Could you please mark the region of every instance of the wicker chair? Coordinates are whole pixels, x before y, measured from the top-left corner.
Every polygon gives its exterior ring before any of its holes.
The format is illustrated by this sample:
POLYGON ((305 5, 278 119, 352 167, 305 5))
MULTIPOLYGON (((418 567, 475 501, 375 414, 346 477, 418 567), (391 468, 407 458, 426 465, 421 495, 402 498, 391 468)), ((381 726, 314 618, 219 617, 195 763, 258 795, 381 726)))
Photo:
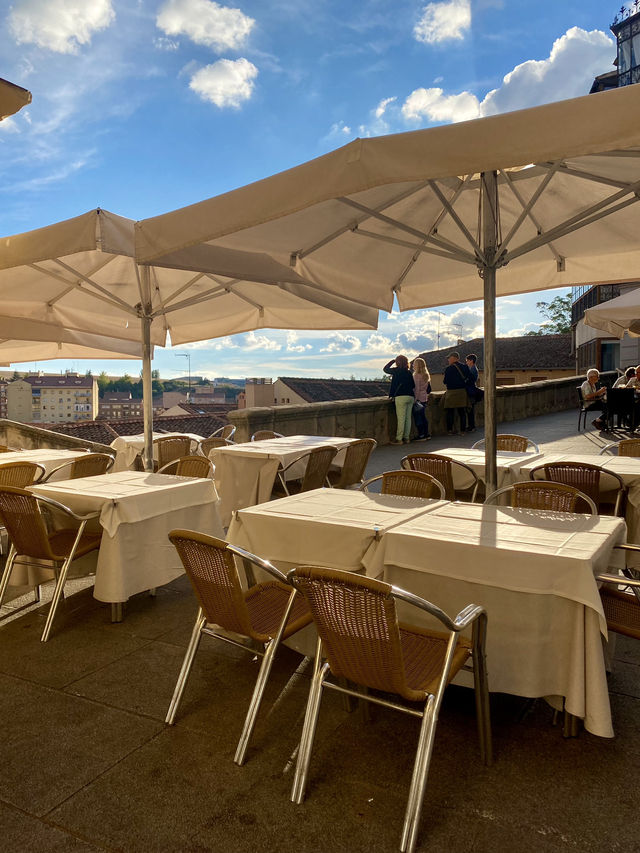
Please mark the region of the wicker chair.
POLYGON ((221 438, 226 440, 231 443, 231 441, 236 431, 236 427, 231 424, 226 424, 215 431, 207 438, 221 438))
POLYGON ((368 492, 371 484, 381 480, 381 493, 409 497, 417 497, 425 499, 445 499, 446 493, 444 485, 432 475, 418 471, 399 470, 387 472, 372 478, 363 483, 359 490, 368 492))
POLYGON ((574 487, 550 481, 531 481, 515 484, 498 489, 486 497, 484 504, 496 503, 498 497, 511 494, 511 507, 557 512, 576 512, 576 506, 586 506, 591 514, 598 515, 597 506, 591 498, 574 487))
POLYGON ((487 618, 481 606, 468 605, 453 620, 430 602, 385 583, 347 572, 311 567, 291 570, 287 578, 308 600, 318 634, 318 645, 291 796, 292 801, 299 804, 303 802, 322 692, 325 687, 422 718, 400 849, 411 853, 415 847, 438 715, 445 687, 471 658, 473 665, 481 758, 490 765, 492 754, 488 689, 484 648, 487 618), (439 621, 446 631, 433 631, 398 622, 395 600, 414 606, 439 621), (421 711, 346 686, 328 679, 329 675, 365 688, 398 695, 407 701, 424 705, 421 711), (471 642, 459 635, 470 626, 473 633, 471 642))
POLYGON ((168 436, 157 438, 153 440, 154 455, 156 459, 154 463, 154 469, 157 470, 163 467, 170 462, 191 454, 192 439, 188 436, 168 436))
MULTIPOLYGON (((0 605, 4 597, 15 563, 42 566, 43 562, 51 561, 55 564, 56 584, 41 639, 42 643, 48 640, 52 625, 70 566, 73 560, 99 548, 101 540, 101 533, 85 533, 87 521, 99 517, 99 511, 80 516, 58 502, 15 487, 2 486, 0 490, 0 514, 8 533, 11 545, 4 571, 0 580, 0 605), (57 514, 61 513, 70 522, 80 522, 73 526, 49 530, 42 508, 46 508, 57 514)), ((52 568, 45 564, 44 568, 52 568)))
POLYGON ((243 764, 278 644, 310 623, 311 617, 307 603, 286 581, 286 576, 268 562, 214 537, 185 530, 175 529, 168 535, 179 555, 199 603, 199 610, 166 718, 167 724, 173 724, 202 635, 206 634, 245 649, 253 656, 257 653, 263 656, 262 662, 234 759, 237 764, 243 764), (233 555, 240 557, 250 568, 247 579, 252 580, 252 563, 276 579, 251 585, 243 591, 233 555), (216 631, 215 626, 248 638, 255 644, 248 646, 216 631), (263 651, 256 652, 255 643, 263 647, 263 651))
POLYGON ((204 478, 210 478, 213 476, 214 466, 210 460, 200 455, 185 456, 171 462, 159 469, 157 473, 174 475, 183 477, 204 478))
POLYGON ((629 439, 625 439, 605 445, 600 451, 599 455, 613 455, 613 449, 617 448, 617 455, 627 457, 640 457, 640 438, 633 438, 629 439))
POLYGON ((57 476, 56 479, 75 479, 106 474, 112 467, 115 460, 114 456, 104 453, 90 453, 78 457, 51 470, 44 479, 43 482, 47 482, 64 469, 69 469, 61 476, 57 476))
MULTIPOLYGON (((539 452, 539 446, 527 437, 514 434, 500 434, 496 436, 496 448, 498 451, 525 452, 531 447, 537 452, 539 452)), ((471 449, 484 449, 486 439, 481 439, 473 444, 471 449)))
POLYGON ((272 497, 277 498, 297 494, 319 488, 329 484, 328 475, 331 463, 338 451, 332 446, 314 448, 291 462, 287 465, 279 468, 272 492, 272 497), (287 480, 287 473, 292 467, 305 464, 304 474, 299 478, 287 480))
POLYGON ((600 514, 611 514, 617 516, 623 514, 625 509, 626 488, 620 476, 611 471, 603 471, 600 467, 586 463, 561 462, 543 464, 532 469, 530 475, 530 480, 547 480, 572 486, 589 497, 595 504, 600 514), (606 478, 615 485, 606 486, 606 478), (601 481, 605 479, 604 488, 601 481))
POLYGON ((444 486, 446 499, 453 501, 457 499, 468 500, 472 502, 476 500, 479 484, 479 480, 475 472, 467 465, 443 455, 423 453, 416 453, 404 457, 401 462, 402 468, 408 470, 419 471, 429 474, 434 477, 444 486), (454 474, 458 474, 458 489, 454 484, 454 474))
POLYGON ((15 449, 5 445, 0 445, 0 453, 11 452, 15 452, 15 449))
POLYGON ((4 464, 0 463, 0 486, 11 486, 22 488, 39 483, 44 477, 46 472, 44 466, 37 463, 26 461, 17 461, 4 464))
POLYGON ((347 447, 343 466, 340 468, 336 466, 329 470, 328 477, 329 483, 335 488, 345 489, 355 485, 360 485, 364 480, 364 475, 370 456, 378 443, 373 439, 360 439, 352 443, 347 447))
POLYGON ((250 441, 259 441, 264 440, 275 439, 284 437, 283 435, 274 431, 270 430, 259 430, 254 433, 251 437, 250 441))
POLYGON ((603 584, 600 593, 608 630, 640 640, 640 579, 632 575, 631 570, 624 570, 625 577, 613 574, 601 574, 596 576, 596 580, 603 584), (623 584, 628 591, 619 589, 623 584))
POLYGON ((200 451, 207 459, 211 450, 221 447, 230 446, 234 443, 222 437, 210 437, 202 440, 199 444, 200 451))

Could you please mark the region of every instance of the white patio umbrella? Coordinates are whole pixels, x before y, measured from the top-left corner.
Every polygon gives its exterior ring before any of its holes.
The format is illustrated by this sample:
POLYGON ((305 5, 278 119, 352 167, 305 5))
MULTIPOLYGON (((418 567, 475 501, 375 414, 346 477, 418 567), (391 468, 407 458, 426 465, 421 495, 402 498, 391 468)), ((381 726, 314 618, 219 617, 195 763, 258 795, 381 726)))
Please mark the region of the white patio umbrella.
POLYGON ((16 340, 16 318, 0 316, 0 363, 4 366, 15 363, 56 359, 95 359, 142 359, 142 343, 131 341, 65 329, 51 324, 23 319, 19 320, 21 339, 16 340))
POLYGON ((305 164, 209 200, 136 224, 136 250, 140 262, 162 264, 162 255, 195 246, 266 253, 297 272, 308 284, 389 310, 395 294, 401 309, 414 309, 483 298, 485 307, 485 411, 488 489, 495 487, 495 296, 590 282, 637 277, 640 273, 640 161, 640 85, 469 122, 354 142, 305 164))
POLYGON ((0 121, 16 113, 25 106, 31 102, 32 98, 31 93, 27 90, 0 77, 0 121))
POLYGON ((584 323, 589 326, 606 332, 618 338, 623 338, 626 333, 633 337, 640 337, 640 288, 636 288, 613 299, 589 309, 585 312, 584 323))
POLYGON ((19 325, 25 320, 43 322, 66 330, 143 343, 143 381, 147 462, 151 462, 152 408, 151 399, 151 345, 164 345, 168 332, 174 345, 262 328, 307 329, 371 329, 377 327, 377 309, 310 286, 294 269, 278 262, 267 255, 214 247, 197 247, 167 256, 162 267, 152 265, 138 266, 134 256, 134 222, 103 210, 94 210, 80 216, 41 229, 0 239, 0 302, 2 314, 15 319, 15 337, 23 337, 19 325))

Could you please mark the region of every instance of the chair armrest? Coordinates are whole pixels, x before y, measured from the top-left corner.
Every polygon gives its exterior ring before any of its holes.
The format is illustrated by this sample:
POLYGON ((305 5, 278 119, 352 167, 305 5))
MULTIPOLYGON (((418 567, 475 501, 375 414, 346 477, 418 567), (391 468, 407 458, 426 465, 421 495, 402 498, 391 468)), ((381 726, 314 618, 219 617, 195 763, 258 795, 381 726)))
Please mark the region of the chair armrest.
POLYGON ((622 544, 618 544, 613 547, 616 549, 634 552, 640 552, 640 546, 630 543, 626 543, 622 544))
POLYGON ((640 588, 640 579, 630 578, 624 575, 615 575, 606 573, 602 573, 595 576, 596 581, 607 584, 613 584, 619 586, 626 586, 640 588))
POLYGON ((100 517, 100 511, 96 511, 82 515, 76 513, 63 504, 49 497, 33 494, 38 503, 43 503, 60 511, 78 521, 86 521, 100 517))
POLYGON ((442 610, 430 602, 414 594, 393 585, 390 593, 397 599, 412 605, 422 610, 435 617, 451 631, 458 632, 465 626, 459 626, 442 610))
POLYGON ((244 549, 234 545, 228 544, 227 546, 230 551, 241 558, 250 562, 262 569, 278 580, 289 585, 290 585, 286 575, 280 570, 268 561, 244 549))

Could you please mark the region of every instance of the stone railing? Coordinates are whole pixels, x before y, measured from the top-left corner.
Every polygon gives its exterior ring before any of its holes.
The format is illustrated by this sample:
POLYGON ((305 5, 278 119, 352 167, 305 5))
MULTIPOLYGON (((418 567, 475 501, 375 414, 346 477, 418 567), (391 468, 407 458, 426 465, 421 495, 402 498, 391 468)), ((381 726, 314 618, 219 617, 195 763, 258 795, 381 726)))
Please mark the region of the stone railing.
POLYGON ((0 443, 13 448, 31 449, 48 448, 75 450, 79 448, 84 449, 89 449, 94 452, 114 452, 109 446, 100 443, 85 440, 33 426, 5 419, 0 419, 0 443))
MULTIPOLYGON (((228 418, 236 427, 235 442, 247 441, 256 430, 268 429, 287 435, 307 434, 375 438, 378 444, 388 444, 396 429, 395 410, 387 396, 334 402, 250 408, 229 412, 228 418)), ((576 388, 585 380, 583 376, 535 382, 516 386, 504 386, 497 389, 497 424, 577 408, 576 388)), ((426 407, 430 433, 437 435, 446 433, 443 402, 444 392, 433 392, 426 407)), ((483 426, 482 403, 476 406, 476 425, 483 426)), ((616 373, 602 375, 608 383, 616 379, 616 373)))

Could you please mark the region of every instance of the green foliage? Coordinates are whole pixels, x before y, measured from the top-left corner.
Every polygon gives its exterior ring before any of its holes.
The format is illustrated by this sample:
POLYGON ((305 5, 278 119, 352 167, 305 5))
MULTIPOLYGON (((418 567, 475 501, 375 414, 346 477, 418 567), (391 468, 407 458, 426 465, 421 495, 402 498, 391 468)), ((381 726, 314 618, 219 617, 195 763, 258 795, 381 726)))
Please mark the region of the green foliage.
POLYGON ((541 301, 536 303, 536 307, 547 321, 540 326, 539 330, 527 332, 527 336, 536 336, 550 334, 565 334, 571 332, 571 309, 572 305, 570 293, 564 296, 558 295, 551 302, 541 301))

